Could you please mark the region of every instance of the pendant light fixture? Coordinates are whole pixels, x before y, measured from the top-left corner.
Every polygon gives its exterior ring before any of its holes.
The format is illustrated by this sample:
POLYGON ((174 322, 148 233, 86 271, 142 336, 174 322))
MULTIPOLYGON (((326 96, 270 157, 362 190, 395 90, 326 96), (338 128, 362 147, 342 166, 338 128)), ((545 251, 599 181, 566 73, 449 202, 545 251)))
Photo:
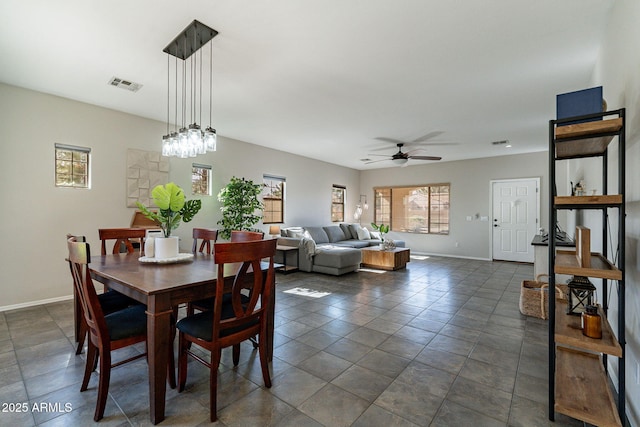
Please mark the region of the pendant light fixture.
POLYGON ((163 51, 168 54, 167 69, 167 134, 162 137, 162 156, 174 156, 182 158, 193 157, 207 152, 216 150, 216 131, 211 127, 213 83, 212 74, 212 57, 213 51, 211 41, 219 32, 195 20, 184 29, 163 51), (203 57, 201 48, 210 43, 209 80, 209 125, 203 133, 198 122, 202 120, 202 101, 203 57), (174 122, 177 129, 178 123, 178 111, 180 110, 181 125, 179 130, 170 132, 171 101, 170 72, 170 56, 176 57, 175 74, 175 96, 174 100, 175 116, 174 122), (182 60, 181 102, 178 104, 178 59, 182 60), (187 116, 191 123, 187 126, 187 116))

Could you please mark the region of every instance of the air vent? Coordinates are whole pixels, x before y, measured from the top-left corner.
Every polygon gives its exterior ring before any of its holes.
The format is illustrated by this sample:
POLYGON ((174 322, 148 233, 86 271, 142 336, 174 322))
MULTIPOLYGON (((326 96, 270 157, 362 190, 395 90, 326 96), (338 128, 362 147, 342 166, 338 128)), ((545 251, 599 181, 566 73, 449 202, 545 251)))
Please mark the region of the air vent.
POLYGON ((109 85, 134 92, 136 92, 144 85, 140 84, 131 82, 120 78, 114 77, 108 82, 109 85))
POLYGON ((508 140, 499 140, 501 141, 496 141, 492 142, 492 145, 504 145, 508 144, 508 140))

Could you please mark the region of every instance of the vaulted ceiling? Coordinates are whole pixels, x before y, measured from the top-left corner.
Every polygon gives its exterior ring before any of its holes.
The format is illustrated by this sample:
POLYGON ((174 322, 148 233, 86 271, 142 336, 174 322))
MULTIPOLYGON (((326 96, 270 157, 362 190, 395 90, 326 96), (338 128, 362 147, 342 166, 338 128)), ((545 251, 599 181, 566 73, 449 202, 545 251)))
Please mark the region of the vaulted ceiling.
MULTIPOLYGON (((220 135, 356 169, 393 167, 390 161, 367 164, 361 159, 384 159, 370 154, 394 154, 395 144, 378 138, 408 141, 439 132, 419 155, 440 156, 446 161, 547 150, 547 121, 555 116, 555 95, 590 86, 598 51, 613 0, 348 0, 191 0, 187 1, 129 0, 1 0, 0 5, 0 82, 40 91, 161 121, 167 122, 167 55, 161 50, 195 18, 220 32, 213 42, 213 124, 220 135), (144 85, 137 93, 107 85, 113 76, 144 85), (510 140, 511 148, 491 143, 498 140, 510 140)), ((408 165, 430 163, 411 159, 408 165)), ((208 112, 202 121, 208 125, 208 112)))

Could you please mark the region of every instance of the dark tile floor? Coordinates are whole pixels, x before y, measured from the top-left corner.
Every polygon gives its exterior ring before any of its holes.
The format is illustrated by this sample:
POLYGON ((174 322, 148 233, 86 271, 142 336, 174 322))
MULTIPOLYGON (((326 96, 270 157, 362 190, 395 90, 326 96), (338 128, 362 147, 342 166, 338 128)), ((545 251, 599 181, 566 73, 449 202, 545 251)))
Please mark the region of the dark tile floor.
MULTIPOLYGON (((240 366, 234 370, 229 352, 225 350, 219 376, 218 425, 231 426, 554 426, 583 425, 579 422, 560 415, 553 424, 547 420, 547 322, 519 315, 518 305, 520 281, 533 278, 531 265, 432 257, 413 257, 406 270, 391 272, 362 271, 340 277, 302 273, 278 276, 275 348, 272 389, 264 389, 256 354, 249 345, 243 347, 240 366)), ((97 380, 94 374, 88 392, 78 392, 84 368, 84 355, 74 356, 71 301, 0 313, 0 425, 43 426, 91 425, 95 405, 97 380)), ((113 370, 105 417, 98 425, 149 425, 148 392, 146 363, 144 359, 113 370)), ((161 424, 189 426, 208 424, 208 370, 197 363, 190 363, 187 388, 183 393, 167 390, 167 419, 161 424)))

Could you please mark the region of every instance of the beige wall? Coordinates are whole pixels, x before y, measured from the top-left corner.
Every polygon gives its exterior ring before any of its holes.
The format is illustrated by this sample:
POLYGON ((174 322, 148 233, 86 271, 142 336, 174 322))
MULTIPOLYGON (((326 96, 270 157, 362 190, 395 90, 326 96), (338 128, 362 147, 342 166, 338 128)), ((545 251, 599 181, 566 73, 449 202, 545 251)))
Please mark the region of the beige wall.
POLYGON ((373 188, 379 186, 412 185, 439 183, 450 183, 450 233, 446 235, 431 235, 391 232, 389 238, 405 240, 413 252, 483 259, 491 259, 491 180, 523 178, 540 178, 541 192, 541 226, 547 229, 548 217, 547 197, 548 181, 548 157, 546 152, 450 162, 431 163, 422 165, 371 170, 361 172, 360 185, 362 194, 366 194, 371 206, 363 215, 362 224, 367 225, 373 221, 373 188), (480 221, 476 215, 489 217, 489 221, 480 221), (467 221, 466 216, 472 216, 472 221, 467 221))
MULTIPOLYGON (((640 426, 640 377, 640 326, 640 170, 639 166, 640 162, 640 51, 639 47, 640 33, 640 3, 636 0, 618 0, 614 5, 603 43, 599 60, 592 80, 593 86, 602 85, 609 109, 626 108, 626 221, 625 250, 626 334, 626 385, 627 413, 632 425, 640 426)), ((589 162, 576 162, 572 170, 582 172, 587 182, 601 183, 601 167, 595 168, 589 162)), ((613 142, 609 159, 609 182, 615 186, 617 182, 617 169, 616 162, 619 147, 613 142)), ((601 215, 586 214, 581 219, 583 224, 595 230, 602 230, 601 215)), ((618 311, 616 301, 612 301, 609 317, 617 331, 616 317, 618 311)), ((610 371, 614 377, 618 375, 617 358, 609 358, 610 371)), ((613 211, 610 220, 614 234, 617 227, 617 215, 613 211)), ((617 247, 617 236, 613 235, 610 240, 613 247, 617 247)), ((596 242, 602 248, 602 237, 596 242)), ((610 249, 610 254, 614 253, 616 249, 610 249)))
MULTIPOLYGON (((87 235, 94 254, 99 254, 97 228, 128 226, 134 210, 126 207, 126 154, 128 148, 158 151, 166 124, 62 98, 0 84, 0 138, 2 150, 0 157, 0 198, 2 205, 0 216, 0 296, 0 310, 68 297, 72 294, 68 266, 64 263, 66 248, 63 237, 68 233, 87 235), (54 188, 54 142, 90 147, 92 151, 92 188, 88 190, 54 188)), ((263 172, 287 177, 287 224, 330 224, 330 205, 332 183, 347 186, 349 194, 358 194, 359 176, 358 171, 221 137, 218 151, 193 159, 171 159, 170 179, 189 191, 191 163, 195 161, 213 165, 213 197, 203 197, 203 209, 191 223, 181 225, 176 234, 182 237, 181 249, 189 252, 191 241, 190 234, 193 226, 215 227, 220 217, 219 205, 215 196, 233 175, 261 182, 263 172)), ((355 209, 356 200, 348 200, 348 211, 355 209)), ((268 227, 260 225, 267 232, 268 227)))

